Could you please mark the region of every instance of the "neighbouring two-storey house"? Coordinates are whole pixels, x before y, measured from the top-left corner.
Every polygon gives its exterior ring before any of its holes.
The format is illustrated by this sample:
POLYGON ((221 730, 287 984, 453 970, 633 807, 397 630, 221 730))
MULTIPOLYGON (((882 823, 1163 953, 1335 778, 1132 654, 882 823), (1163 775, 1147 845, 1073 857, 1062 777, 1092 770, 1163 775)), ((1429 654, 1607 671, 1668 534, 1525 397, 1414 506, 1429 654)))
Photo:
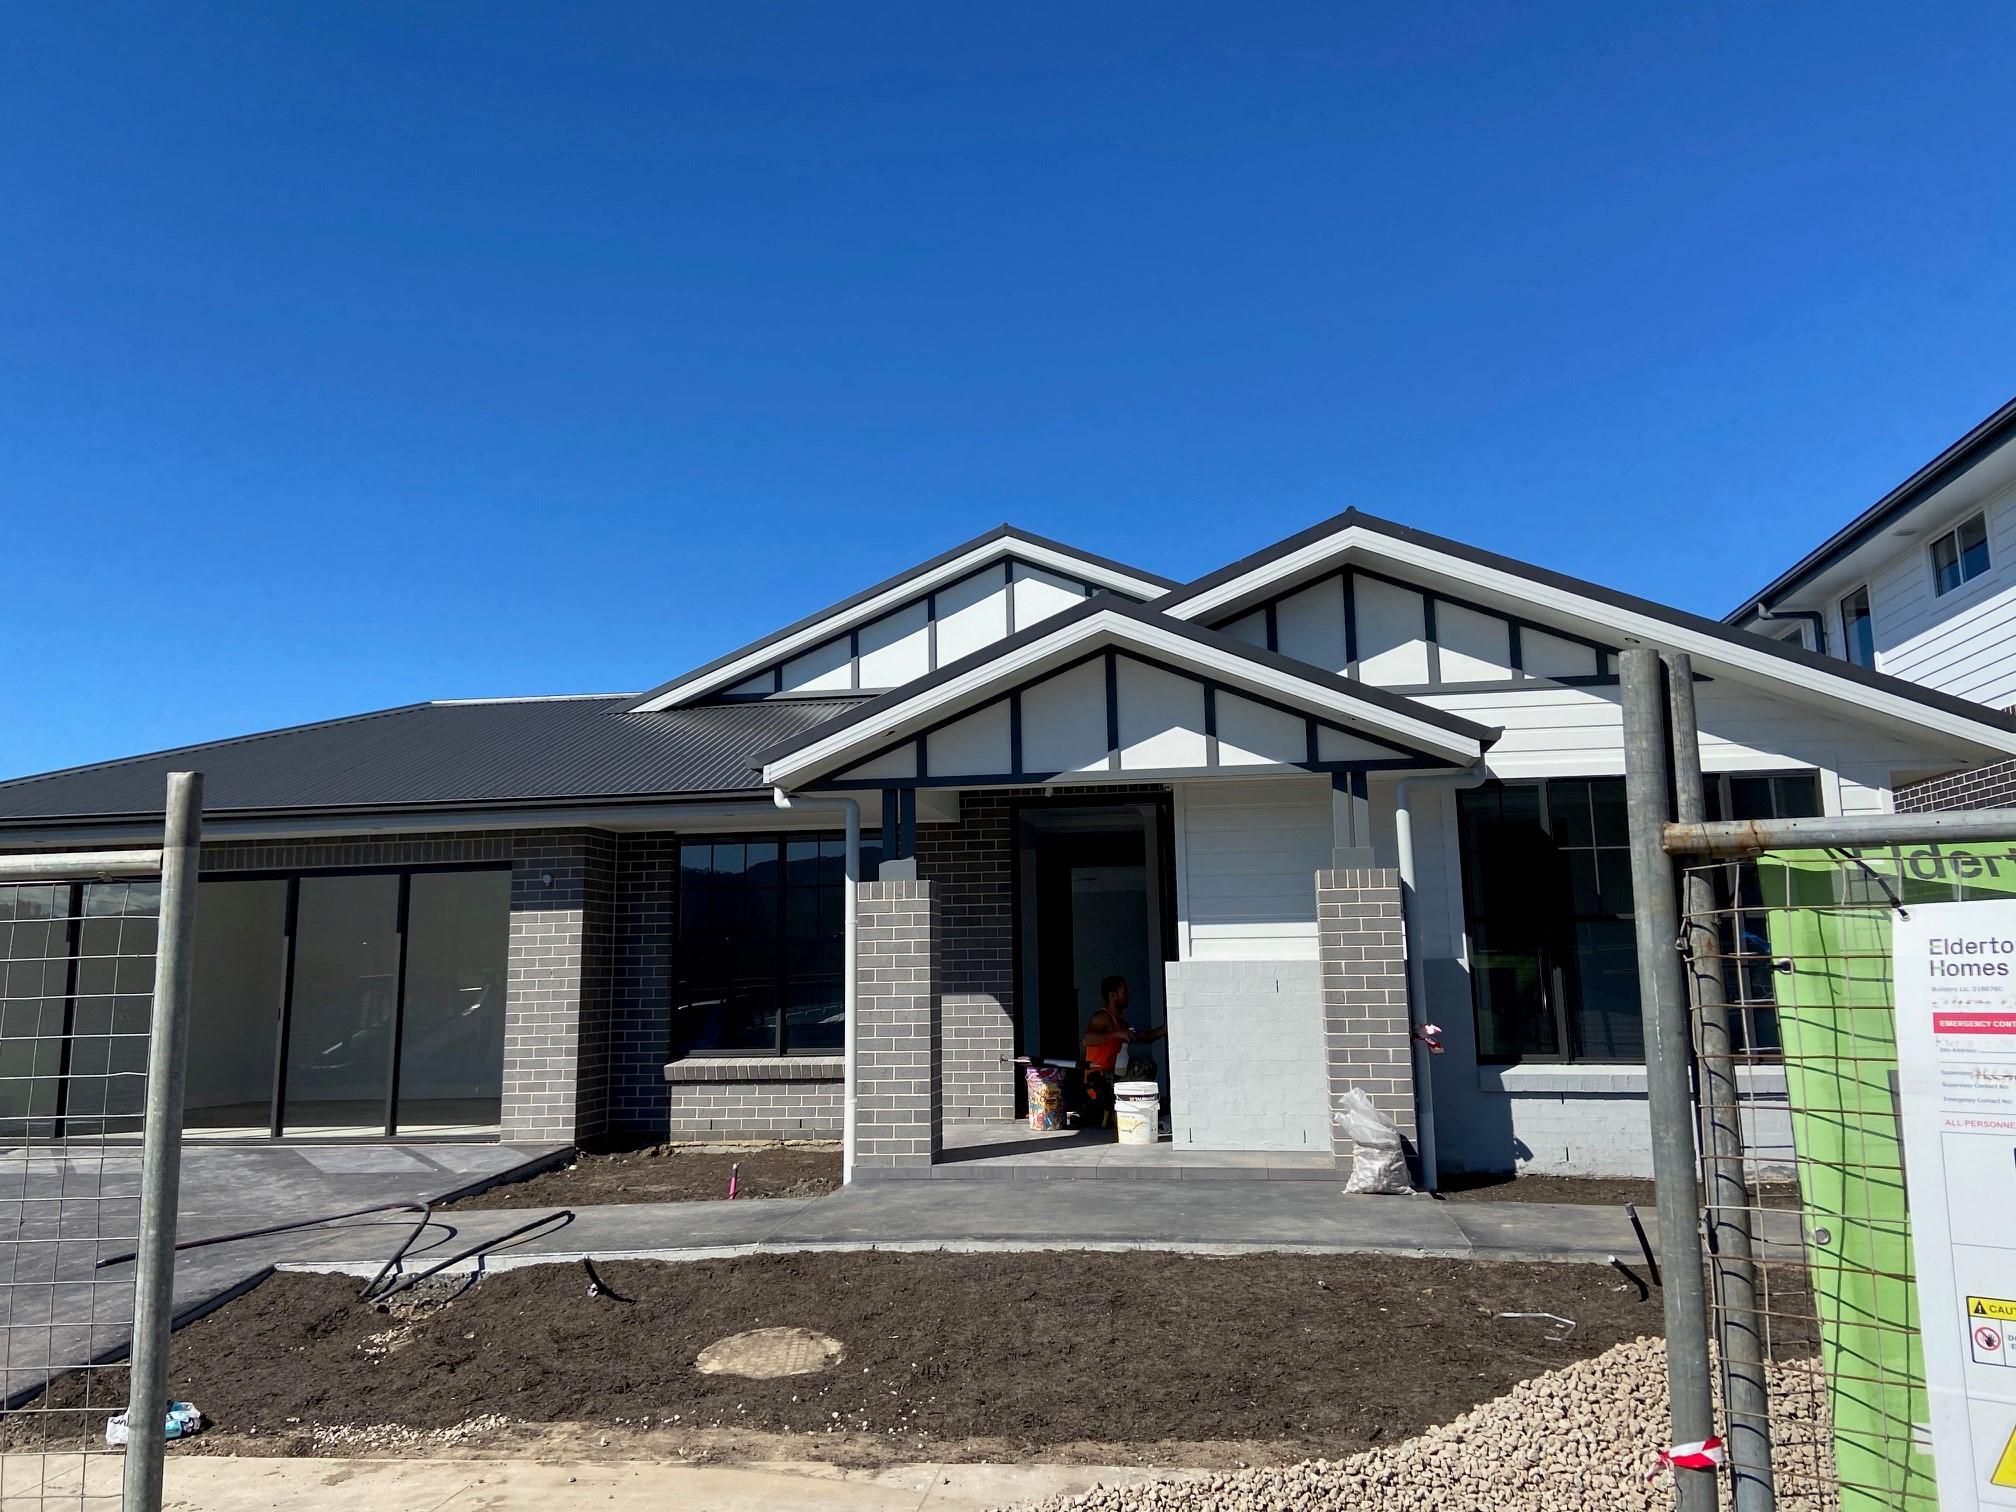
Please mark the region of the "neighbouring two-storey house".
MULTIPOLYGON (((2005 711, 2016 706, 2016 401, 2010 401, 1729 614, 1726 622, 2005 711)), ((2016 762, 2000 761, 1899 788, 1895 804, 1905 810, 2016 806, 2016 762)))
MULTIPOLYGON (((1622 770, 1617 653, 1643 644, 1691 654, 1711 811, 1730 814, 1878 814, 1909 784, 2016 757, 2016 725, 2005 713, 1808 641, 1789 594, 1769 598, 1769 633, 1753 633, 1351 510, 1186 584, 1004 526, 642 693, 425 703, 0 783, 0 848, 113 846, 158 833, 164 772, 201 769, 208 784, 187 1121, 194 1136, 264 1138, 454 1134, 587 1143, 639 1134, 683 1140, 837 1134, 848 1095, 845 809, 861 819, 855 1178, 928 1174, 948 1122, 1009 1120, 1019 1108, 1018 1057, 1072 1057, 1104 976, 1134 983, 1136 1019, 1168 1029, 1160 1067, 1174 1142, 1200 1150, 1328 1152, 1332 1095, 1366 1086, 1440 1168, 1644 1174, 1649 1163, 1622 770)), ((25 961, 4 979, 7 1035, 90 1005, 25 961)), ((53 884, 12 899, 56 922, 119 909, 85 884, 53 884)), ((52 1094, 32 1064, 7 1080, 10 1115, 32 1119, 52 1094)), ((1957 535, 1958 593, 1976 593, 1973 535, 1957 535)), ((1996 564, 2009 527, 1991 507, 1986 526, 1996 564)))

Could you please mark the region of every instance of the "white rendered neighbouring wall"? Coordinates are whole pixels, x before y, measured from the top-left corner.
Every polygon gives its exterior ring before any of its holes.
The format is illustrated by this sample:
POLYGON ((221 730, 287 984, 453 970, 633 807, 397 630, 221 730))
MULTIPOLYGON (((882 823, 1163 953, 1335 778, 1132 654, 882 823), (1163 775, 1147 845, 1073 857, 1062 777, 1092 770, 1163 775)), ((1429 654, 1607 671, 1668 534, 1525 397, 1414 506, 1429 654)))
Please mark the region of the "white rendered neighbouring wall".
POLYGON ((1174 785, 1180 959, 1166 966, 1173 1142, 1181 1148, 1324 1151, 1330 1146, 1322 1011, 1316 944, 1315 872, 1329 865, 1333 839, 1328 777, 1298 776, 1179 782, 1174 785))

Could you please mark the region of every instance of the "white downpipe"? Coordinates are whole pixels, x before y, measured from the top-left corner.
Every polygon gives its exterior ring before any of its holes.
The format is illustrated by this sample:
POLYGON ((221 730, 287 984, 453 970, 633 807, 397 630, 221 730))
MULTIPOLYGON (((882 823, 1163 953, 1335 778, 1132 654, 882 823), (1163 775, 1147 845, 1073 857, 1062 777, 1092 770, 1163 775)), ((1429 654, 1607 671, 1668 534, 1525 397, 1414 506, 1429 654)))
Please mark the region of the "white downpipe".
POLYGON ((857 1059, 858 891, 861 875, 860 847, 861 819, 859 800, 848 797, 799 799, 779 788, 772 791, 778 808, 802 810, 823 807, 841 809, 845 820, 843 991, 843 1185, 851 1183, 855 1160, 857 1113, 857 1059))
POLYGON ((1439 1188, 1439 1165, 1431 1053, 1422 1035, 1427 1019, 1425 970, 1419 945, 1415 880, 1416 870, 1411 804, 1416 789, 1432 787, 1454 791, 1480 786, 1490 775, 1482 766, 1459 773, 1403 778, 1395 788, 1396 848, 1403 903, 1403 932, 1409 1003, 1410 1045, 1416 1093, 1417 1117, 1423 1184, 1431 1193, 1439 1188))

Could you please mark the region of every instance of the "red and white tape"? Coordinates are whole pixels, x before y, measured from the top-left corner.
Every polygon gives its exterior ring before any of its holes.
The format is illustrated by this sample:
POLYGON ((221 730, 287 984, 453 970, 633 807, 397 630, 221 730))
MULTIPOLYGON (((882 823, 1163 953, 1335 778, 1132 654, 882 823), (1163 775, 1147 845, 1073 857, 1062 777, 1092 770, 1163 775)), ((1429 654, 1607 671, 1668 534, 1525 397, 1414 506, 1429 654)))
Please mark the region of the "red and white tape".
POLYGON ((1718 1437, 1711 1437, 1701 1441, 1673 1446, 1659 1454, 1657 1463, 1646 1477, 1649 1482, 1662 1472, 1676 1469, 1715 1470, 1722 1465, 1724 1458, 1723 1441, 1718 1437))

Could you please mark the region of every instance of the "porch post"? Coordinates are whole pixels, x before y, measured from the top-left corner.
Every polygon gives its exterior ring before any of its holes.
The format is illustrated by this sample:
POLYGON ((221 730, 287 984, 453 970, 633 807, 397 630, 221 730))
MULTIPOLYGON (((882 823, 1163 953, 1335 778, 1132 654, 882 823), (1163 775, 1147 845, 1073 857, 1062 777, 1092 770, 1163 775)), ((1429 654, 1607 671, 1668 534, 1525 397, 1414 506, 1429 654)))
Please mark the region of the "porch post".
MULTIPOLYGON (((1392 1117, 1411 1146, 1416 1130, 1402 910, 1398 873, 1395 869, 1363 867, 1320 871, 1315 876, 1328 1089, 1333 1100, 1352 1086, 1363 1088, 1378 1108, 1392 1117)), ((1340 1164, 1348 1164, 1354 1150, 1351 1141, 1332 1124, 1332 1152, 1340 1164)))
POLYGON ((858 887, 857 1106, 854 1176, 856 1181, 927 1175, 942 1146, 943 1092, 941 952, 938 908, 930 881, 903 880, 863 883, 858 887))
POLYGON ((1333 831, 1332 870, 1368 869, 1373 863, 1368 780, 1363 772, 1333 772, 1331 776, 1331 802, 1333 831))

